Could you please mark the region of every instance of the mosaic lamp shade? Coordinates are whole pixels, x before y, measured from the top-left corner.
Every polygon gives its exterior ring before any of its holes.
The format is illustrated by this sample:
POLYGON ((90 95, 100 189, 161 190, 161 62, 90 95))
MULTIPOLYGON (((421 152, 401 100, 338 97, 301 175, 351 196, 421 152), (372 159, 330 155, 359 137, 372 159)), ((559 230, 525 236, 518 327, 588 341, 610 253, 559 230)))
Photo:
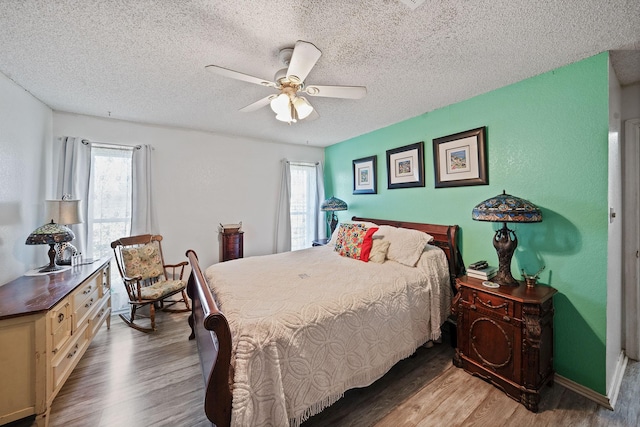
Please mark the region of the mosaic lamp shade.
POLYGON ((332 196, 321 204, 320 211, 328 211, 332 212, 331 216, 328 220, 330 229, 330 235, 332 235, 337 225, 338 221, 335 211, 342 211, 348 209, 347 203, 342 200, 332 196))
POLYGON ((40 227, 39 227, 30 234, 24 244, 31 245, 47 244, 51 247, 48 252, 50 263, 39 271, 43 273, 55 271, 61 269, 55 263, 55 258, 56 252, 54 248, 54 245, 59 243, 68 242, 75 238, 73 231, 64 225, 57 224, 52 221, 40 227))
POLYGON ((503 189, 503 193, 482 202, 475 206, 472 211, 472 219, 478 221, 499 222, 503 222, 503 227, 497 230, 493 240, 493 244, 498 255, 499 265, 497 275, 491 280, 501 285, 510 286, 518 286, 519 284, 511 274, 511 260, 517 246, 517 238, 514 231, 507 227, 507 222, 517 222, 521 223, 530 222, 542 222, 542 214, 538 207, 532 203, 524 199, 507 194, 503 189))

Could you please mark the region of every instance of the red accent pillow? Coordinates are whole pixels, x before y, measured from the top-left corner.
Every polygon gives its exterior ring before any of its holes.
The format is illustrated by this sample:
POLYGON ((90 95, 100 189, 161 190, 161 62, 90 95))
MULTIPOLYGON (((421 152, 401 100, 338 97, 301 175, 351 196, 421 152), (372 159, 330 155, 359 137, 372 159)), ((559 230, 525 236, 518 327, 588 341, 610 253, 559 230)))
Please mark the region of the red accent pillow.
POLYGON ((367 262, 369 261, 369 257, 373 243, 373 239, 372 237, 374 233, 379 229, 373 227, 368 229, 365 235, 362 245, 360 256, 360 260, 367 262))

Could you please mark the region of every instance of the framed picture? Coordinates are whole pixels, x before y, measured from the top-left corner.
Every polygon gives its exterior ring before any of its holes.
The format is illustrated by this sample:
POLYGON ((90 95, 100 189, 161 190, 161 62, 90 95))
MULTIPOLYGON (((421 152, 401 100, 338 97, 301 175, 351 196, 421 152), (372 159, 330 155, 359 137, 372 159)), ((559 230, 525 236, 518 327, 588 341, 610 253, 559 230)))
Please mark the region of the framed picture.
POLYGON ((386 151, 387 163, 388 189, 415 187, 425 187, 424 176, 424 163, 423 142, 413 144, 386 151))
POLYGON ((377 194, 377 189, 376 168, 377 156, 371 156, 364 158, 353 160, 353 194, 377 194))
POLYGON ((435 188, 440 188, 478 185, 488 185, 488 179, 486 159, 485 126, 448 136, 433 139, 433 151, 435 178, 435 188))

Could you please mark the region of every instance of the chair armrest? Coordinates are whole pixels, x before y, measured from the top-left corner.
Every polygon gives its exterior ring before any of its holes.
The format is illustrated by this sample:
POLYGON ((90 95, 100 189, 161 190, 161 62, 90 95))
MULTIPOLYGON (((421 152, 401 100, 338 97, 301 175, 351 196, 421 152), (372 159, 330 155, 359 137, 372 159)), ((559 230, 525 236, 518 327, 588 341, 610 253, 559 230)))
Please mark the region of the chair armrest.
POLYGON ((188 261, 184 261, 177 264, 166 264, 163 266, 165 269, 171 269, 171 275, 173 280, 176 280, 176 276, 178 276, 178 280, 183 280, 184 268, 188 265, 188 261), (176 274, 179 269, 179 273, 178 275, 176 274))
POLYGON ((177 264, 165 264, 164 267, 167 268, 172 268, 183 267, 188 265, 188 262, 186 261, 184 261, 177 264))
POLYGON ((130 282, 137 282, 141 280, 142 280, 142 276, 138 275, 139 276, 127 277, 129 276, 124 276, 121 278, 125 281, 130 282))

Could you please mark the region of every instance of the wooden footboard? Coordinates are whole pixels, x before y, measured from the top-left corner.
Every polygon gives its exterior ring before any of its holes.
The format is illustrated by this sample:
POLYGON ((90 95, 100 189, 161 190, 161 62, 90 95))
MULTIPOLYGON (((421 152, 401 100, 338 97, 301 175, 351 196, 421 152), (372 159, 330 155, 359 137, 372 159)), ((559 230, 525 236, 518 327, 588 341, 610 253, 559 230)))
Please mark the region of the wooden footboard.
POLYGON ((205 380, 205 398, 204 407, 206 416, 215 426, 224 427, 230 426, 232 398, 231 384, 233 379, 230 362, 231 354, 231 333, 226 317, 219 310, 204 276, 201 271, 196 253, 192 250, 188 250, 186 254, 190 262, 192 271, 188 280, 187 291, 188 295, 192 300, 192 314, 188 317, 192 332, 190 339, 196 339, 202 369, 205 380))

